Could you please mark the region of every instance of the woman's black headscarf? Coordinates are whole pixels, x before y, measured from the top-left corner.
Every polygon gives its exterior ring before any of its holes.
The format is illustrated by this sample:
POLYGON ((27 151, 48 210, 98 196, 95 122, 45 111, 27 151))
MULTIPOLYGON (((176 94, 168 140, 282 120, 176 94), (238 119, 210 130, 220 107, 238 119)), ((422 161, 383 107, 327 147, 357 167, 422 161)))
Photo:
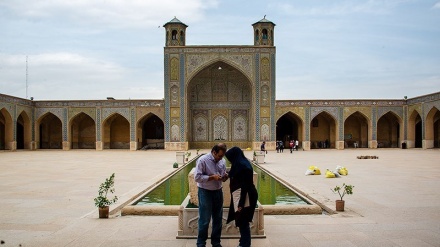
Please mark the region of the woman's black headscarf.
POLYGON ((233 177, 237 174, 239 174, 242 170, 246 169, 253 170, 251 164, 247 158, 244 155, 243 151, 238 147, 232 147, 232 148, 228 150, 225 154, 225 155, 229 161, 233 164, 230 171, 228 172, 229 177, 233 177))

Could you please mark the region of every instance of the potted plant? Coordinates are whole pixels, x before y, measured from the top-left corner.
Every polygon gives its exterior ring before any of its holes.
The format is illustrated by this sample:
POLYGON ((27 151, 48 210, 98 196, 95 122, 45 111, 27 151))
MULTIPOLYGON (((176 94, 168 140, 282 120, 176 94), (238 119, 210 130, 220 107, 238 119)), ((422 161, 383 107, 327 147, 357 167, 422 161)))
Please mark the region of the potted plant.
POLYGON ((175 162, 174 161, 173 168, 178 168, 178 164, 179 163, 175 162))
POLYGON ((108 218, 109 216, 109 205, 110 205, 117 202, 118 198, 117 196, 112 197, 114 198, 110 198, 108 197, 108 193, 113 194, 115 191, 114 185, 114 181, 115 173, 113 173, 110 177, 105 180, 99 187, 98 193, 98 197, 94 198, 95 204, 99 209, 99 218, 108 218))
POLYGON ((344 184, 340 187, 341 186, 337 186, 333 189, 332 190, 335 194, 338 193, 340 198, 340 200, 336 200, 336 211, 344 211, 345 203, 345 202, 343 199, 343 198, 346 194, 350 195, 353 194, 353 190, 354 186, 343 183, 344 184))

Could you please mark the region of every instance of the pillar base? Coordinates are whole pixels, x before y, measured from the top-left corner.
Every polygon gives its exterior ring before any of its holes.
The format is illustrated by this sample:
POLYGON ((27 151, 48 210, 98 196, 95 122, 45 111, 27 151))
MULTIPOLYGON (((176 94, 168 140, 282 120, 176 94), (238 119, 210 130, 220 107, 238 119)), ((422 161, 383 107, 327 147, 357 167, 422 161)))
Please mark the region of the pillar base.
POLYGON ((303 150, 308 151, 310 151, 311 147, 310 148, 311 142, 309 141, 303 141, 302 144, 303 150))
POLYGON ((98 151, 102 151, 103 149, 103 142, 101 141, 97 141, 96 144, 96 150, 98 151))
POLYGON ((132 151, 136 151, 138 146, 138 143, 135 141, 131 141, 130 144, 130 150, 132 151))
POLYGON ((407 148, 415 148, 415 142, 411 140, 405 140, 407 144, 407 148))
POLYGON ((369 141, 369 148, 376 149, 377 149, 377 140, 371 140, 373 141, 369 141))
POLYGON ((7 149, 11 150, 12 151, 16 151, 17 149, 17 143, 16 141, 12 141, 11 143, 10 141, 7 149))
POLYGON ((339 150, 344 150, 344 143, 345 145, 344 141, 336 141, 336 149, 339 150))
POLYGON ((429 149, 434 148, 434 140, 422 140, 422 148, 425 149, 429 149))
POLYGON ((71 143, 67 141, 63 141, 62 146, 63 146, 63 150, 67 151, 71 149, 71 143))

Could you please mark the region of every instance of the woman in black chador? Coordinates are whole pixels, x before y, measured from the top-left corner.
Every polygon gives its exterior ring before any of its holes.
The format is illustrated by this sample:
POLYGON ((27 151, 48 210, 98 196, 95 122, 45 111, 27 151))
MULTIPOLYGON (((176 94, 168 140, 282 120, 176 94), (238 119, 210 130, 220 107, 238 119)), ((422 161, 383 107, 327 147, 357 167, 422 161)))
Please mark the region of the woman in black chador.
POLYGON ((232 165, 229 174, 230 182, 231 202, 227 222, 228 223, 234 220, 236 225, 239 229, 241 236, 239 242, 241 247, 249 247, 251 244, 251 236, 249 222, 253 222, 252 221, 258 198, 258 194, 253 181, 253 169, 250 162, 244 155, 243 151, 237 147, 233 147, 225 153, 225 155, 232 165))

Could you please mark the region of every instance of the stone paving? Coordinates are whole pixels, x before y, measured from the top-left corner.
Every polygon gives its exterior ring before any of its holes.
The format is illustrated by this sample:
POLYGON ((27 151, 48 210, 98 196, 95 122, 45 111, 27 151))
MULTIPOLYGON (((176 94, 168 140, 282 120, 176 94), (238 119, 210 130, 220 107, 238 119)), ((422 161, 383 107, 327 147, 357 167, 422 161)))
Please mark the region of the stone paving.
MULTIPOLYGON (((177 216, 119 216, 117 208, 138 193, 173 171, 172 165, 175 160, 175 152, 160 150, 137 151, 117 150, 96 151, 92 150, 41 150, 37 151, 0 151, 0 240, 4 241, 3 246, 195 246, 196 239, 176 239, 177 227, 177 216), (115 212, 110 219, 98 219, 98 214, 93 201, 100 183, 114 171, 116 175, 116 193, 121 199, 111 208, 115 212)), ((338 198, 330 189, 345 182, 354 185, 354 194, 345 197, 346 211, 338 214, 265 216, 266 239, 253 239, 253 246, 381 246, 440 246, 440 150, 436 149, 350 149, 346 150, 319 150, 277 153, 271 150, 266 156, 266 162, 262 165, 274 174, 334 210, 334 200, 338 198), (348 167, 349 176, 331 179, 321 176, 304 176, 309 165, 317 165, 324 173, 326 168, 333 169, 338 165, 348 167), (379 159, 356 159, 361 155, 378 155, 379 159)), ((222 239, 222 246, 238 246, 238 239, 222 239)), ((252 157, 252 151, 245 151, 248 157, 252 157)))

